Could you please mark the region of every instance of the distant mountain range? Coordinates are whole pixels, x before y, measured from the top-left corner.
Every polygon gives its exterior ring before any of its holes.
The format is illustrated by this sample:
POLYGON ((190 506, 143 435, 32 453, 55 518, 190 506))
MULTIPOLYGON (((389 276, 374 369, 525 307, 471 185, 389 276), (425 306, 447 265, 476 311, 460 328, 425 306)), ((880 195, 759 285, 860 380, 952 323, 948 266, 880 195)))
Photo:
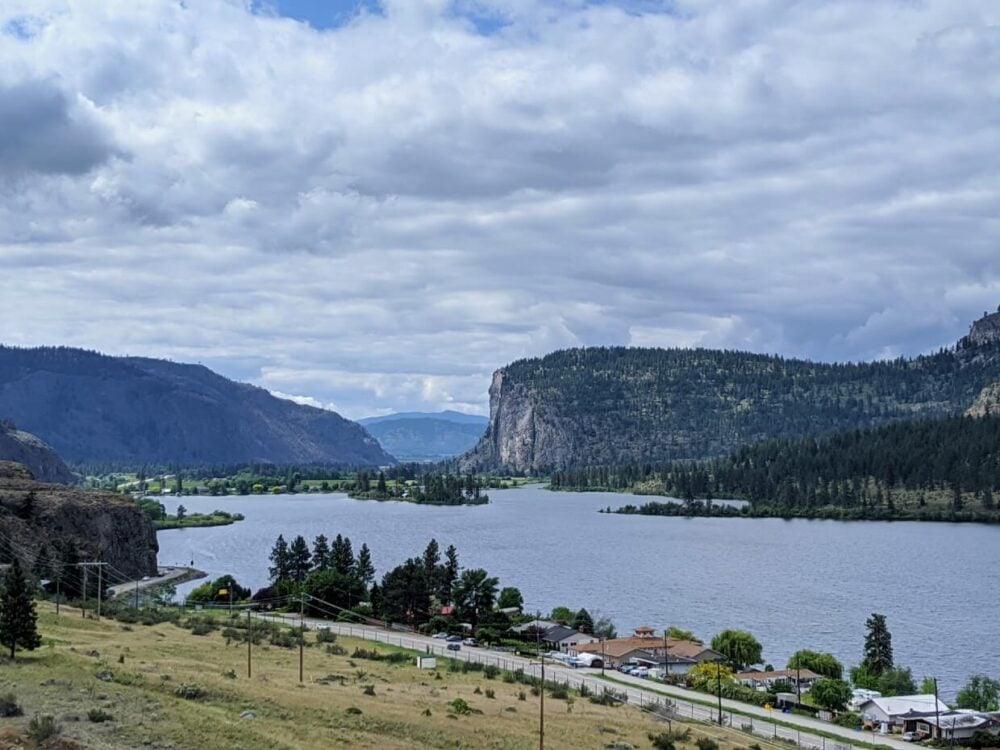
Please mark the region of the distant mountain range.
POLYGON ((483 416, 466 414, 454 411, 443 411, 434 413, 416 412, 406 412, 382 416, 366 418, 359 420, 387 451, 401 461, 423 462, 440 460, 462 454, 474 447, 486 428, 489 420, 483 416))
POLYGON ((996 381, 1000 380, 1000 312, 974 322, 969 334, 954 347, 921 357, 864 363, 830 364, 741 352, 700 349, 592 348, 563 350, 540 358, 520 360, 495 372, 490 390, 490 423, 479 445, 458 462, 465 469, 541 472, 576 467, 660 463, 672 460, 721 456, 734 449, 766 439, 815 436, 913 418, 958 415, 971 407, 980 410, 997 401, 996 381))
POLYGON ((0 418, 6 418, 48 443, 65 459, 72 462, 161 463, 198 464, 255 462, 378 466, 394 463, 393 459, 363 427, 335 413, 277 398, 264 389, 230 380, 202 366, 136 357, 113 357, 74 348, 0 348, 0 418))

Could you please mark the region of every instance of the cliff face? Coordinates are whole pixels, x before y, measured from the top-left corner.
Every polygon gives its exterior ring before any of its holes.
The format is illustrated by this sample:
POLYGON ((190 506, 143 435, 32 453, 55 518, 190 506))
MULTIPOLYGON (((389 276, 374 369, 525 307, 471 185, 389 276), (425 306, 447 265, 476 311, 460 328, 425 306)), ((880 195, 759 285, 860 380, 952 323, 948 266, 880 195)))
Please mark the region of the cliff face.
POLYGON ((0 346, 0 413, 51 444, 61 455, 72 461, 109 461, 123 463, 181 463, 188 464, 262 462, 278 463, 314 463, 371 466, 395 462, 363 427, 335 413, 279 399, 260 388, 229 380, 204 367, 143 358, 119 358, 71 348, 18 349, 0 346))
POLYGON ((873 426, 899 420, 959 414, 969 408, 986 385, 1000 379, 1000 318, 999 314, 973 327, 972 341, 963 340, 957 348, 910 360, 853 364, 829 364, 732 351, 643 349, 619 347, 562 350, 541 358, 517 361, 495 373, 490 389, 490 424, 478 446, 458 461, 463 469, 516 471, 539 473, 571 467, 641 464, 719 456, 746 445, 774 438, 797 438, 873 426))
POLYGON ((20 463, 28 468, 33 476, 44 482, 71 484, 76 481, 76 477, 52 448, 34 435, 17 429, 12 422, 0 419, 0 460, 20 463))
POLYGON ((998 312, 984 315, 984 317, 974 322, 971 327, 968 336, 964 338, 960 345, 964 345, 972 347, 981 347, 988 346, 1000 343, 1000 310, 998 312))
POLYGON ((975 401, 966 412, 966 416, 979 417, 983 417, 988 415, 995 416, 1000 415, 1000 381, 987 385, 980 393, 975 401))
POLYGON ((51 552, 57 544, 69 541, 77 547, 81 560, 106 561, 121 573, 115 577, 127 576, 133 579, 156 574, 158 545, 154 525, 131 499, 114 494, 40 482, 36 481, 25 466, 10 462, 0 462, 0 543, 19 557, 27 570, 34 568, 36 558, 43 546, 51 552))

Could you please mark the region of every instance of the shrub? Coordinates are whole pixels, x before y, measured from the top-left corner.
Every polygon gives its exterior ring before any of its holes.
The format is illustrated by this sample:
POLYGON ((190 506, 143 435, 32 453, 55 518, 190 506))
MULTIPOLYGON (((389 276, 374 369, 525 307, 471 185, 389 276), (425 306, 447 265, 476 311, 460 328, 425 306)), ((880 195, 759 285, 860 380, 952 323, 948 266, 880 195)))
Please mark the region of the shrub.
POLYGON ((235 680, 237 676, 235 670, 230 669, 230 670, 223 672, 222 676, 227 679, 235 680))
POLYGON ((499 675, 501 670, 495 665, 486 665, 483 669, 484 676, 489 680, 495 679, 499 675))
POLYGON ((363 711, 359 708, 353 706, 349 706, 345 711, 346 715, 357 716, 362 715, 363 711))
POLYGON ((600 694, 590 695, 588 699, 591 703, 604 706, 616 706, 620 705, 622 701, 611 691, 605 688, 600 694))
POLYGON ((198 622, 191 627, 190 631, 192 635, 199 636, 203 636, 208 635, 216 629, 214 625, 206 622, 198 622))
POLYGON ((485 691, 486 698, 491 699, 495 699, 495 691, 491 688, 487 688, 485 691))
POLYGON ((550 687, 550 694, 553 699, 565 700, 569 698, 569 692, 565 685, 557 685, 550 687))
POLYGON ((363 694, 370 696, 376 696, 375 688, 373 684, 369 684, 363 687, 363 694))
POLYGON ((30 720, 28 728, 28 735, 31 741, 36 745, 40 745, 48 739, 60 733, 62 728, 51 715, 43 715, 34 717, 30 720))
POLYGON ((8 692, 0 696, 0 717, 12 717, 21 716, 23 713, 22 707, 17 703, 16 695, 12 692, 8 692))
POLYGON ((521 690, 518 694, 518 700, 521 701, 526 701, 526 695, 525 691, 521 690))
POLYGON ((473 709, 463 698, 455 698, 450 705, 453 712, 458 715, 468 715, 473 713, 473 709))
POLYGON ((474 694, 479 695, 483 694, 481 688, 477 685, 474 690, 474 694))
POLYGON ((175 689, 175 695, 178 697, 190 700, 196 700, 205 696, 205 691, 198 684, 192 683, 179 686, 175 689))
POLYGON ((337 637, 335 633, 325 629, 319 629, 316 634, 316 643, 324 643, 331 644, 336 642, 337 637))
POLYGON ((327 655, 336 656, 343 656, 347 653, 345 648, 337 644, 328 644, 325 650, 327 655))
POLYGON ((717 742, 707 737, 703 737, 698 739, 695 743, 699 750, 719 750, 719 746, 717 742))
POLYGON ((110 721, 113 721, 113 716, 109 713, 99 708, 95 709, 90 709, 87 715, 90 722, 97 723, 102 723, 110 721))

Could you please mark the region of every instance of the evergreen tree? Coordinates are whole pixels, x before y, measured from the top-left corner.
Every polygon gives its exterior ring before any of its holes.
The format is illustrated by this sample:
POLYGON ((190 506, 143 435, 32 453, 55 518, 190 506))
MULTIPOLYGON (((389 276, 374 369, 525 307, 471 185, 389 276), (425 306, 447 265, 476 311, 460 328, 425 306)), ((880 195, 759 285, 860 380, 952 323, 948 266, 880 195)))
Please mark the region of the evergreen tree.
POLYGON ((272 564, 269 570, 270 579, 272 583, 276 583, 280 581, 291 579, 290 564, 290 556, 288 544, 284 539, 283 535, 279 535, 273 548, 270 554, 270 560, 272 564))
POLYGON ((313 570, 326 570, 330 565, 330 549, 327 538, 322 533, 314 539, 312 558, 312 564, 313 570))
POLYGON ((572 623, 572 627, 582 633, 593 633, 594 623, 592 617, 586 609, 582 608, 577 613, 572 623))
POLYGON ((892 669, 894 665, 891 635, 887 628, 885 616, 880 614, 872 614, 866 622, 867 634, 866 634, 862 667, 868 674, 879 678, 884 672, 892 669))
POLYGON ((355 561, 351 542, 349 538, 338 534, 333 543, 331 549, 331 561, 333 568, 343 575, 349 575, 353 573, 355 566, 355 561))
POLYGON ((383 578, 380 593, 380 609, 383 619, 398 622, 415 623, 426 622, 429 618, 430 594, 423 561, 419 559, 412 558, 388 572, 383 578))
POLYGON ((437 583, 438 587, 437 593, 437 597, 442 604, 452 603, 452 589, 457 578, 460 570, 458 554, 454 545, 449 545, 445 552, 445 561, 440 579, 437 583))
POLYGON ((386 480, 384 472, 380 472, 378 477, 377 486, 377 490, 378 494, 383 496, 387 495, 387 487, 386 480))
POLYGON ((375 569, 372 562, 370 550, 365 542, 359 550, 356 566, 356 576, 367 586, 373 582, 375 575, 375 569))
POLYGON ((295 537, 289 548, 289 578, 297 583, 303 583, 309 574, 311 566, 311 554, 307 543, 301 535, 295 537))
POLYGON ((480 621, 488 617, 492 610, 497 595, 498 579, 489 576, 486 570, 482 569, 465 570, 453 587, 453 596, 459 617, 470 622, 474 633, 478 628, 480 621))
POLYGON ((3 580, 3 591, 0 597, 0 644, 9 649, 11 659, 15 658, 15 651, 18 647, 32 651, 41 645, 41 638, 37 630, 37 617, 35 605, 19 562, 15 559, 5 573, 3 580))

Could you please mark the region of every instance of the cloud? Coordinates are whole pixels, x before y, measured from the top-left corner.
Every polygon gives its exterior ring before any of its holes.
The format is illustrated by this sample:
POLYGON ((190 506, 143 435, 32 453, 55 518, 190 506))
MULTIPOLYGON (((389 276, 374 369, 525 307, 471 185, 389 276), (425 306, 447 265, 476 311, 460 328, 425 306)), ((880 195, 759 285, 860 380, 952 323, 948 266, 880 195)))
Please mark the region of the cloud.
POLYGON ((54 0, 10 0, 0 13, 0 297, 16 315, 0 316, 0 341, 24 345, 57 343, 202 362, 223 373, 356 416, 392 409, 485 409, 490 372, 513 359, 570 346, 609 344, 725 346, 831 360, 914 354, 956 340, 974 317, 1000 303, 1000 103, 1000 9, 990 0, 814 4, 777 0, 618 2, 491 0, 388 2, 320 29, 276 14, 282 3, 114 3, 82 9, 54 0))

